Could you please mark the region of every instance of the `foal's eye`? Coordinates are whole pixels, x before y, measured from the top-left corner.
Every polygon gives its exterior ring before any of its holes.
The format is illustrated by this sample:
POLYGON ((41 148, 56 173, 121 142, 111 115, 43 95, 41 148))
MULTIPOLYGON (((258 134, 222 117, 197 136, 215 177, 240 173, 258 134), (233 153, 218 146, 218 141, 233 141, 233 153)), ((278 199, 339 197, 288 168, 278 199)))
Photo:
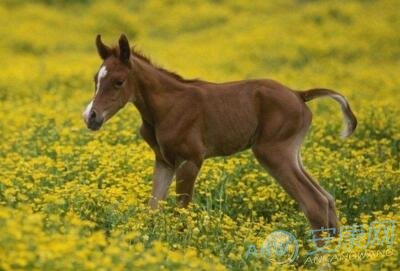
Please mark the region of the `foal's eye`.
POLYGON ((124 82, 123 80, 117 80, 114 82, 114 86, 117 88, 121 88, 124 82))

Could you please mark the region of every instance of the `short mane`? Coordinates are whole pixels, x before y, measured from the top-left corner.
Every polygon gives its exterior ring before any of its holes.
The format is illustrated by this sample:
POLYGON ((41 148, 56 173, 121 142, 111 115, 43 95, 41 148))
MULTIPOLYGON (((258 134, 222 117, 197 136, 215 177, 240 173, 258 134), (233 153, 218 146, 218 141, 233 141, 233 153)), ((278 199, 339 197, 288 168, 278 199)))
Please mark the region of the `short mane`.
MULTIPOLYGON (((132 54, 136 57, 145 62, 149 64, 158 70, 168 75, 181 82, 187 83, 196 82, 202 82, 201 80, 196 78, 194 79, 186 79, 181 76, 175 72, 169 71, 153 63, 150 58, 145 55, 140 51, 134 47, 132 47, 131 50, 132 54)), ((118 47, 114 47, 113 49, 112 47, 112 54, 117 57, 118 57, 119 53, 119 49, 118 47)))

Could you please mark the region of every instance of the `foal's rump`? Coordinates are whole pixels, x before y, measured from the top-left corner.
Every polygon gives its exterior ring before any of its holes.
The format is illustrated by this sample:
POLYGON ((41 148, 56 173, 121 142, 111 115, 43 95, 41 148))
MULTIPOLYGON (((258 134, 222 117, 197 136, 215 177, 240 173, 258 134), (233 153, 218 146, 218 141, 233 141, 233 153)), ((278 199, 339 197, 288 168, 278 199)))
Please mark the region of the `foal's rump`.
POLYGON ((301 139, 306 132, 311 121, 311 113, 304 102, 320 97, 327 96, 336 100, 341 106, 346 126, 342 136, 347 137, 354 131, 357 121, 345 97, 334 91, 326 89, 314 89, 307 91, 294 91, 283 85, 273 80, 245 80, 218 84, 201 84, 203 117, 203 138, 207 151, 207 156, 226 156, 248 148, 257 142, 262 141, 266 143, 279 141, 283 142, 287 139, 294 138, 301 139))

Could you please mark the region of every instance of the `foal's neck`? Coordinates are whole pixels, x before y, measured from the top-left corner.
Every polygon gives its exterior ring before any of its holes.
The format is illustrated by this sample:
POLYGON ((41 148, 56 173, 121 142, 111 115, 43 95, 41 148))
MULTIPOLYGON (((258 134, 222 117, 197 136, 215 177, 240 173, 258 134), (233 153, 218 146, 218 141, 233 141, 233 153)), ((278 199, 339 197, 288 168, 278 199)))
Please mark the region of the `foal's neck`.
POLYGON ((177 93, 183 91, 189 87, 190 87, 189 83, 182 82, 151 64, 138 58, 134 57, 132 61, 132 65, 133 69, 135 86, 134 92, 135 98, 133 103, 139 111, 143 120, 144 121, 153 126, 168 114, 169 110, 172 106, 177 97, 177 93))

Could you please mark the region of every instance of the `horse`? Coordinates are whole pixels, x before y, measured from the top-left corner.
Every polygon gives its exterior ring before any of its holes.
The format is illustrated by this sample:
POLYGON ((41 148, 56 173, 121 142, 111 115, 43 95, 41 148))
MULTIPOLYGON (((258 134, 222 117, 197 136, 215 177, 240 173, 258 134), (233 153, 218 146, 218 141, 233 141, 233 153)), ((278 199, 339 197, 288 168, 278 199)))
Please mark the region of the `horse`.
POLYGON ((247 149, 251 149, 256 159, 299 205, 314 230, 323 228, 338 229, 338 221, 334 198, 311 177, 304 168, 300 156, 300 147, 312 121, 312 114, 305 102, 322 97, 330 97, 340 104, 345 122, 342 137, 348 137, 353 133, 357 125, 357 120, 344 96, 335 91, 322 88, 316 88, 304 91, 293 90, 276 81, 267 79, 258 79, 219 83, 215 83, 196 79, 189 80, 156 65, 136 49, 131 47, 125 34, 121 34, 117 46, 111 47, 104 44, 98 34, 95 41, 98 53, 103 62, 94 77, 95 85, 94 97, 84 111, 83 118, 88 128, 94 131, 98 129, 128 103, 132 103, 140 113, 142 124, 140 128, 140 134, 154 152, 155 158, 152 186, 152 193, 148 203, 151 208, 157 209, 160 201, 166 199, 169 187, 175 175, 177 199, 180 207, 187 207, 193 196, 195 181, 205 159, 220 156, 228 156, 247 149))

